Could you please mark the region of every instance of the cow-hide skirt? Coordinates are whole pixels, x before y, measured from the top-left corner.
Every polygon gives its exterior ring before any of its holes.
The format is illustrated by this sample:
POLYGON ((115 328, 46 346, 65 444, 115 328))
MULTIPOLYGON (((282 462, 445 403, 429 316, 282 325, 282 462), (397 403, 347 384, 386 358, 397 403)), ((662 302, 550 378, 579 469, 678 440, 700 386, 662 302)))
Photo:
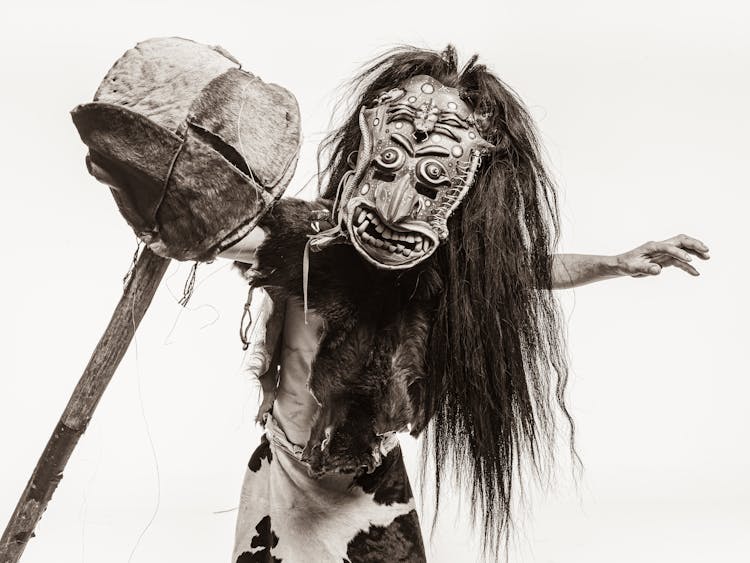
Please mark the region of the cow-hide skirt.
POLYGON ((303 448, 290 442, 269 412, 265 419, 265 431, 260 444, 251 456, 242 488, 232 563, 302 562, 307 563, 349 562, 354 563, 397 562, 422 563, 426 561, 418 517, 400 449, 394 435, 392 447, 381 464, 371 474, 326 474, 320 477, 310 477, 307 465, 300 460, 303 448))

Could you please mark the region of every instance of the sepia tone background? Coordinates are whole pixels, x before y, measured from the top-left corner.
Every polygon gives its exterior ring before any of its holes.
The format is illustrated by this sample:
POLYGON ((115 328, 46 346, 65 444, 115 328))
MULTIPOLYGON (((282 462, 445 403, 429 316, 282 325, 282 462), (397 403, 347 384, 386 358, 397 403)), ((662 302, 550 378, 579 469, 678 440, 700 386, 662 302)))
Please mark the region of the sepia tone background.
MULTIPOLYGON (((512 563, 661 562, 747 561, 750 545, 748 370, 747 244, 750 57, 748 10, 742 2, 646 1, 419 2, 81 1, 49 1, 0 6, 0 51, 2 124, 0 207, 3 261, 0 291, 2 370, 0 376, 0 524, 4 527, 34 465, 116 303, 137 242, 105 189, 85 173, 84 150, 68 114, 75 105, 89 100, 106 71, 125 50, 147 37, 177 35, 225 47, 249 70, 294 92, 301 106, 305 141, 298 171, 288 193, 313 194, 316 150, 346 79, 366 60, 398 42, 439 49, 451 41, 465 58, 475 52, 523 97, 538 123, 561 191, 564 252, 618 253, 643 242, 685 232, 706 241, 713 257, 696 280, 675 269, 651 279, 622 279, 559 293, 567 314, 572 374, 568 397, 577 425, 577 444, 585 470, 575 482, 563 455, 556 483, 546 493, 533 488, 519 516, 509 556, 512 563)), ((247 289, 225 261, 199 267, 195 294, 184 311, 177 303, 191 264, 173 263, 128 353, 105 396, 25 554, 23 562, 228 562, 238 495, 247 458, 260 437, 254 422, 258 390, 241 371, 242 352, 237 330, 247 289)), ((478 561, 478 546, 462 501, 450 492, 428 547, 430 562, 478 561)), ((412 476, 418 466, 416 442, 403 440, 412 476)), ((423 531, 430 535, 428 482, 423 531)))

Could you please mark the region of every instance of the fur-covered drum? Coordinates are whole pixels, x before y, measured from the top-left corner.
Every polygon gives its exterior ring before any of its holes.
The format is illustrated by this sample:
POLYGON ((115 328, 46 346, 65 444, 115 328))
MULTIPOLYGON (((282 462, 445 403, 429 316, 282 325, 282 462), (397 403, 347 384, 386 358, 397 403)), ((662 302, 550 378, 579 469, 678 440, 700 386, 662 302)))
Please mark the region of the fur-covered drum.
POLYGON ((71 114, 83 141, 89 148, 87 163, 90 172, 110 185, 119 210, 138 236, 160 255, 181 260, 210 260, 247 234, 282 195, 295 169, 301 137, 299 112, 295 96, 280 86, 263 82, 259 77, 241 69, 241 65, 222 49, 179 38, 148 39, 125 53, 108 72, 91 103, 79 105, 71 114))

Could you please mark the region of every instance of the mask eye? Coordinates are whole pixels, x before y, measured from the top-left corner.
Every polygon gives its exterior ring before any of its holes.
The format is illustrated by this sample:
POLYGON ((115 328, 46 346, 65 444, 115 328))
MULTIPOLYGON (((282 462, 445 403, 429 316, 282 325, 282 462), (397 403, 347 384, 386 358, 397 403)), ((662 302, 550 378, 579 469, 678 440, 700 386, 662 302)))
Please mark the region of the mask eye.
POLYGON ((374 164, 381 170, 388 172, 392 172, 401 168, 405 161, 405 154, 396 147, 388 147, 381 152, 374 160, 374 164))
POLYGON ((418 179, 421 182, 429 186, 434 188, 446 186, 450 186, 451 182, 442 163, 434 159, 423 159, 418 165, 416 170, 418 179))
POLYGON ((461 123, 458 119, 452 116, 443 116, 440 121, 442 124, 447 125, 454 127, 465 128, 465 125, 461 123))

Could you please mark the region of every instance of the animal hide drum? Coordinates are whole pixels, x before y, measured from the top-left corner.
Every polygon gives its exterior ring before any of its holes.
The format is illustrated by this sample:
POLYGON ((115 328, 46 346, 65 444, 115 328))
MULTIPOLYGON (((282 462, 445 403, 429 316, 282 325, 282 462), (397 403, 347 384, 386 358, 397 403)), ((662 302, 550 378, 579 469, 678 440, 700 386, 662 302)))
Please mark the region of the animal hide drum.
POLYGON ((139 238, 158 254, 180 260, 210 260, 247 234, 282 195, 294 172, 301 140, 299 111, 295 96, 280 86, 263 82, 260 78, 244 70, 234 58, 219 47, 211 47, 180 38, 148 39, 125 53, 106 74, 91 103, 79 105, 71 113, 83 142, 90 148, 87 160, 88 171, 108 182, 120 211, 139 238))

